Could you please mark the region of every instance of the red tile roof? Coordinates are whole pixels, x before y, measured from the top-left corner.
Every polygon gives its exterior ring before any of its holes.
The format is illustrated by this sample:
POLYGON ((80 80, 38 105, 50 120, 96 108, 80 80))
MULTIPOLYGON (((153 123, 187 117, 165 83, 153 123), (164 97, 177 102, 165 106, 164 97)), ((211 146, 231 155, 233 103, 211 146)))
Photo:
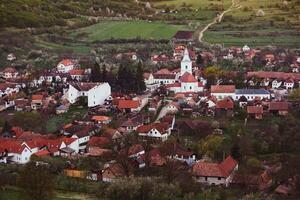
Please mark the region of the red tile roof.
POLYGON ((180 81, 182 82, 186 82, 184 83, 189 82, 197 82, 197 81, 191 73, 187 72, 185 72, 182 76, 181 78, 180 76, 180 81))
POLYGON ((248 72, 247 75, 248 78, 253 77, 255 77, 267 79, 274 79, 287 80, 291 78, 291 79, 300 81, 300 73, 290 73, 280 72, 262 71, 254 71, 252 72, 248 72))
POLYGON ((18 71, 13 67, 7 67, 2 71, 5 73, 15 73, 18 71))
POLYGON ((212 85, 211 88, 211 93, 235 93, 235 86, 233 85, 212 85))
POLYGON ((175 82, 176 83, 166 84, 166 88, 180 87, 181 87, 181 83, 175 82))
POLYGON ((140 104, 139 101, 135 100, 126 100, 120 99, 122 100, 119 100, 118 104, 118 108, 121 109, 136 109, 138 108, 140 104))
POLYGON ((132 155, 136 154, 142 151, 144 151, 144 149, 142 145, 140 144, 134 144, 136 145, 132 145, 128 150, 128 154, 129 156, 132 155))
POLYGON ((94 146, 103 147, 109 144, 110 143, 109 139, 105 137, 101 137, 93 136, 93 138, 92 136, 88 142, 88 145, 89 147, 94 146))
POLYGON ((91 119, 95 121, 101 121, 99 122, 104 121, 108 121, 112 119, 111 117, 105 116, 93 116, 91 119))
POLYGON ((147 125, 143 125, 137 128, 137 132, 140 133, 146 133, 153 129, 155 129, 159 131, 161 133, 165 132, 168 128, 169 124, 168 126, 168 123, 164 123, 163 122, 159 123, 155 123, 147 125))
POLYGON ((171 71, 166 68, 162 68, 164 69, 161 69, 154 74, 161 74, 159 75, 166 74, 172 74, 171 71))
POLYGON ((193 165, 192 170, 192 174, 195 176, 214 177, 221 177, 225 178, 229 176, 237 165, 238 163, 230 156, 229 156, 221 163, 220 164, 216 163, 198 162, 193 165))
POLYGON ((39 157, 50 155, 50 152, 47 150, 40 150, 42 151, 38 151, 38 152, 33 155, 35 155, 39 157))
POLYGON ((43 100, 43 95, 39 95, 37 93, 36 95, 32 95, 32 100, 43 100))
POLYGON ((66 59, 62 60, 59 64, 63 64, 65 66, 73 65, 74 64, 72 60, 68 59, 66 59))
POLYGON ((272 111, 288 111, 289 103, 287 102, 270 102, 269 105, 269 110, 272 111))
POLYGON ((250 114, 263 114, 263 107, 261 106, 247 106, 247 113, 250 114))
POLYGON ((221 170, 224 172, 225 172, 226 175, 229 176, 238 164, 238 163, 234 158, 233 160, 232 156, 228 156, 220 165, 221 170))
POLYGON ((216 104, 216 108, 221 109, 233 109, 234 107, 234 102, 229 98, 224 98, 224 99, 217 102, 216 104))
POLYGON ((86 72, 82 69, 72 69, 74 70, 70 70, 69 73, 71 75, 82 75, 80 76, 84 75, 84 72, 86 72))

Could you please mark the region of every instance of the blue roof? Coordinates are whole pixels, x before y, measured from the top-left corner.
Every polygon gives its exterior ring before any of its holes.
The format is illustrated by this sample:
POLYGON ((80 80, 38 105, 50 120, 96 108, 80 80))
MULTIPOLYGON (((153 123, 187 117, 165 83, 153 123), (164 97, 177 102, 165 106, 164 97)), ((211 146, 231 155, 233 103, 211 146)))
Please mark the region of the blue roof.
POLYGON ((245 95, 246 94, 253 95, 258 94, 262 95, 265 94, 267 94, 265 95, 270 94, 270 92, 264 89, 236 89, 235 92, 237 94, 245 95))

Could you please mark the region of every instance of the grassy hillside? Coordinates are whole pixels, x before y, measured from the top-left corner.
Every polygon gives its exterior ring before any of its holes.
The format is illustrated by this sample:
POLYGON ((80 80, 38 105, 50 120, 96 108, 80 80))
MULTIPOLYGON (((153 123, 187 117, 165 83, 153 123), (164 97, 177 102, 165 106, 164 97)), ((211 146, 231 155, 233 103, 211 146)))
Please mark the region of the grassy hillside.
MULTIPOLYGON (((211 27, 204 35, 204 41, 207 41, 211 43, 222 43, 226 45, 242 45, 246 43, 253 46, 259 46, 273 44, 273 45, 291 47, 300 47, 299 37, 300 39, 300 0, 290 0, 286 1, 282 0, 235 0, 239 2, 240 8, 226 14, 222 22, 211 27), (258 9, 263 11, 263 16, 257 16, 258 9)), ((154 1, 154 5, 158 8, 162 8, 179 9, 179 15, 186 9, 190 9, 190 16, 193 12, 196 17, 198 12, 214 12, 214 17, 221 10, 228 7, 232 0, 169 0, 165 1, 154 1), (194 10, 199 8, 201 10, 194 10)))
POLYGON ((189 29, 188 26, 182 25, 173 25, 161 22, 157 22, 135 21, 104 21, 97 24, 84 28, 78 30, 72 33, 71 36, 77 36, 81 35, 83 39, 85 39, 88 41, 97 41, 114 38, 117 39, 129 39, 139 37, 145 39, 169 39, 179 30, 185 30, 189 29))
POLYGON ((132 0, 128 0, 124 1, 120 0, 86 0, 82 1, 74 0, 18 0, 19 1, 13 0, 1 0, 0 7, 0 27, 17 27, 21 28, 32 27, 47 27, 55 25, 66 25, 69 20, 76 19, 80 19, 84 16, 108 16, 113 15, 119 13, 125 13, 129 16, 134 16, 139 13, 140 9, 136 3, 132 0), (107 8, 110 8, 108 13, 107 8))

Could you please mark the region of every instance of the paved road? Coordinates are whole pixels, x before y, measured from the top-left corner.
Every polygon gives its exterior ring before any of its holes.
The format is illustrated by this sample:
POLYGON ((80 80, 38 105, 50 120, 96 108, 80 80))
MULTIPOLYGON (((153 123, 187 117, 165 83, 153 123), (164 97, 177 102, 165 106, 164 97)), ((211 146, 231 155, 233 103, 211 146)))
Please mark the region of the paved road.
POLYGON ((199 33, 199 42, 204 42, 203 39, 204 32, 208 30, 209 27, 217 23, 221 22, 225 14, 233 10, 233 9, 237 9, 241 7, 238 3, 237 0, 232 0, 232 4, 228 9, 224 11, 216 17, 214 18, 212 22, 206 25, 199 33))

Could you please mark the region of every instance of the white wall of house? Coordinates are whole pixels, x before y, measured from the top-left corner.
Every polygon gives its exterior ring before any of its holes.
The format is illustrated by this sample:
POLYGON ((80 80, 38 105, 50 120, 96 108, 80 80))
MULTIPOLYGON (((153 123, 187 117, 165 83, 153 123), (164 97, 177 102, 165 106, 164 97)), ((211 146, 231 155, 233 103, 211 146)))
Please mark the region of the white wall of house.
POLYGON ((160 85, 163 84, 168 84, 175 83, 175 79, 154 79, 154 82, 160 85))
POLYGON ((289 89, 293 89, 294 87, 294 82, 284 82, 284 85, 287 90, 289 89))
POLYGON ((215 97, 219 100, 221 100, 225 98, 225 97, 229 97, 234 98, 235 94, 236 93, 211 93, 211 95, 215 97))
POLYGON ((21 164, 25 164, 30 161, 30 158, 33 153, 32 152, 29 148, 25 147, 21 153, 8 153, 8 156, 12 156, 12 159, 11 160, 16 163, 21 164))
POLYGON ((282 85, 282 81, 280 81, 274 80, 272 83, 272 87, 273 89, 277 89, 282 85))
POLYGON ((111 95, 111 88, 109 84, 107 83, 103 83, 95 87, 88 91, 88 107, 92 107, 104 104, 106 99, 111 95))
POLYGON ((66 66, 61 63, 60 62, 57 66, 57 68, 58 72, 63 73, 68 73, 69 71, 74 69, 74 65, 72 64, 73 65, 68 65, 66 66))
POLYGON ((67 146, 70 148, 74 149, 77 154, 79 151, 79 140, 78 139, 76 140, 67 146))
POLYGON ((199 176, 201 177, 196 177, 195 180, 197 182, 209 185, 226 185, 226 179, 222 177, 207 177, 199 176))
POLYGON ((74 87, 71 85, 69 85, 69 88, 66 95, 68 100, 71 104, 74 104, 80 96, 87 96, 88 98, 88 107, 92 107, 104 104, 106 99, 111 95, 111 88, 109 84, 107 83, 102 83, 87 91, 79 91, 74 87))
MULTIPOLYGON (((90 141, 90 137, 89 135, 84 137, 79 138, 78 136, 74 135, 73 134, 72 138, 77 138, 78 144, 78 153, 81 149, 82 150, 86 149, 86 145, 87 144, 83 145, 84 143, 88 143, 89 139, 90 141)), ((74 146, 75 147, 75 143, 74 146)), ((75 150, 77 149, 73 149, 75 150)))
POLYGON ((249 101, 251 101, 255 99, 255 98, 264 99, 262 98, 269 99, 270 99, 270 94, 237 94, 234 96, 234 100, 237 101, 243 96, 249 101))

